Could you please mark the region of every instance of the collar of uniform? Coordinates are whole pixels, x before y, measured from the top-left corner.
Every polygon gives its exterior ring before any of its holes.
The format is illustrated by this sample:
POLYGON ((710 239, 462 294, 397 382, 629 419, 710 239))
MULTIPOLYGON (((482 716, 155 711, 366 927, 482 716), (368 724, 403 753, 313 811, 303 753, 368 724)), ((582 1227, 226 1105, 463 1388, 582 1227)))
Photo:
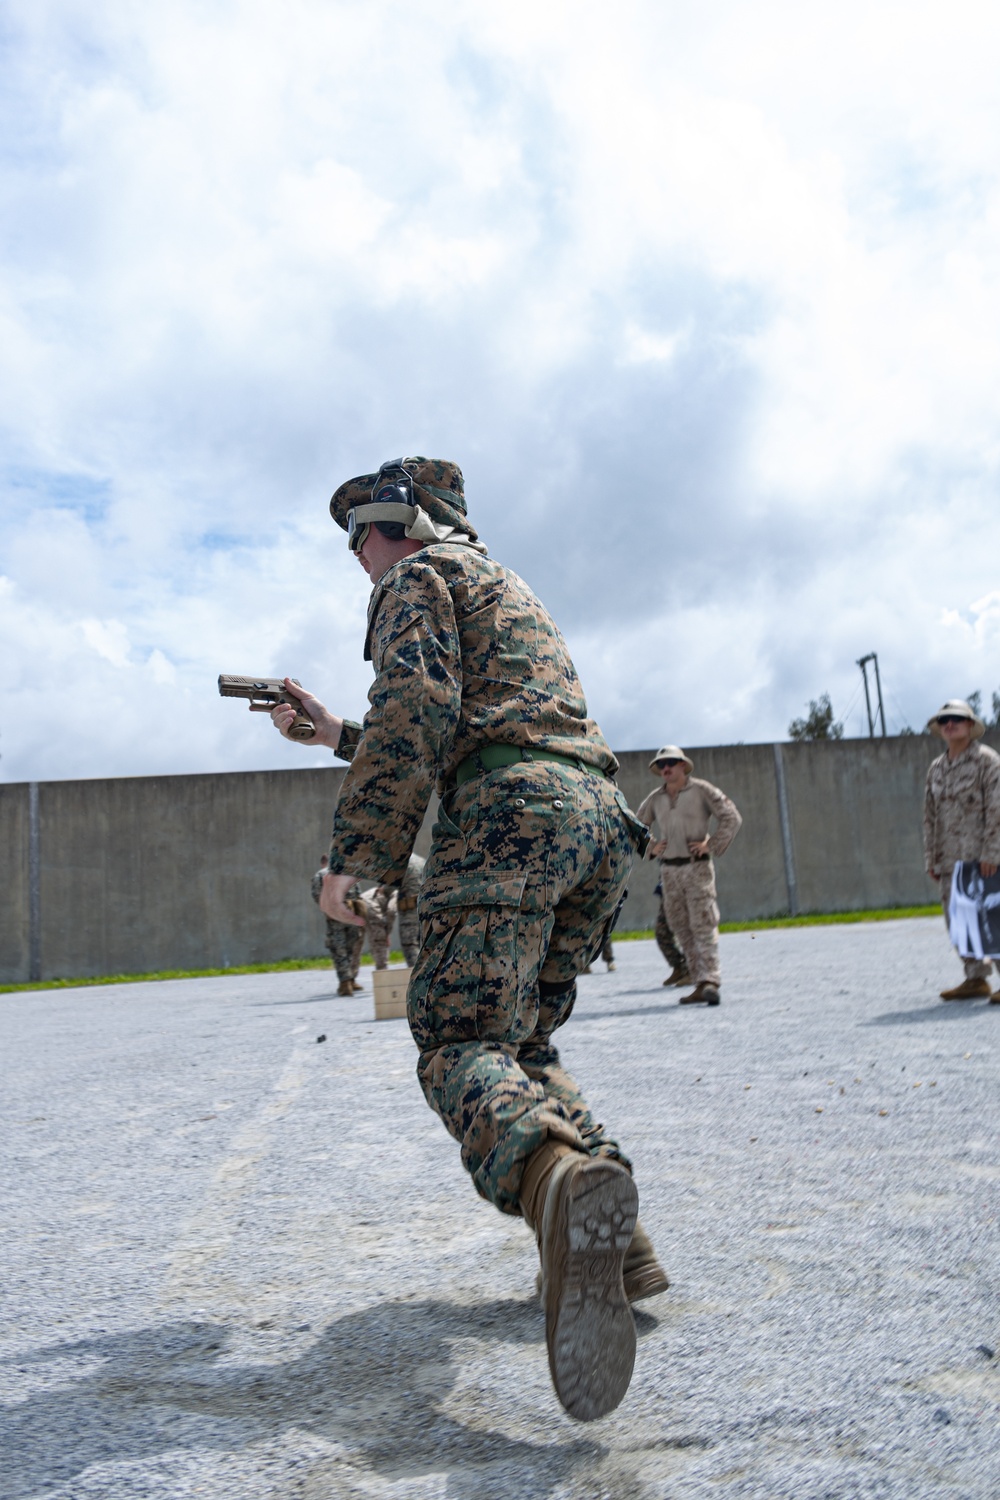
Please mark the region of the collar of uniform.
POLYGON ((981 749, 980 742, 974 740, 957 756, 952 758, 946 748, 943 758, 945 769, 954 769, 964 762, 968 758, 975 758, 981 749))

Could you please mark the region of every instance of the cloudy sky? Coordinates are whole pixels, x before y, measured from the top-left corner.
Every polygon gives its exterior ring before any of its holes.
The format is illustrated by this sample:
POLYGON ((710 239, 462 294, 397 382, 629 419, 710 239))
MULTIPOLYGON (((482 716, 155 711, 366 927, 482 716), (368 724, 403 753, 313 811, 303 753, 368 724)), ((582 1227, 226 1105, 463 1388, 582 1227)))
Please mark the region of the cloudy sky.
POLYGON ((863 732, 858 656, 879 652, 890 729, 920 724, 945 696, 1000 689, 1000 111, 1000 11, 969 3, 676 3, 672 0, 510 0, 498 7, 461 0, 170 0, 7 0, 0 25, 0 645, 6 690, 0 715, 0 780, 302 766, 329 758, 282 742, 264 718, 216 697, 217 673, 296 674, 338 710, 360 718, 371 674, 360 656, 367 581, 326 512, 334 485, 403 451, 451 457, 463 465, 471 512, 491 550, 539 591, 566 632, 594 713, 618 749, 775 739, 824 690, 852 734, 863 732))

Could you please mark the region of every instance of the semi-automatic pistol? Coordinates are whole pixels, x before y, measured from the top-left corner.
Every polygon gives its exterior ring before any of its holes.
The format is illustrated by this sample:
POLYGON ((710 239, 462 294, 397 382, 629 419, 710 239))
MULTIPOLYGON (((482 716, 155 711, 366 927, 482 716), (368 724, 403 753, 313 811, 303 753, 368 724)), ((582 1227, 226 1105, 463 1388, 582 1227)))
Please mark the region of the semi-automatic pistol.
POLYGON ((250 711, 269 712, 278 704, 287 704, 295 709, 295 718, 288 731, 289 738, 300 741, 310 740, 315 737, 316 730, 313 723, 303 711, 301 701, 286 688, 283 679, 271 679, 219 674, 218 687, 221 696, 249 699, 250 711))

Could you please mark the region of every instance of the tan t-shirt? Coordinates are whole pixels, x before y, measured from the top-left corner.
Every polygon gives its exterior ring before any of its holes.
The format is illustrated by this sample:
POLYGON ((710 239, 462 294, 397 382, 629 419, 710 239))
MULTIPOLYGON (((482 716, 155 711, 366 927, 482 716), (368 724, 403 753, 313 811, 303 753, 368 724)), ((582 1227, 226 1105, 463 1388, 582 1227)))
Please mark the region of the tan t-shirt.
POLYGON ((673 799, 663 786, 649 794, 638 810, 638 816, 651 830, 655 841, 667 840, 667 846, 659 858, 690 858, 689 842, 701 842, 709 834, 711 818, 716 818, 716 828, 710 839, 709 853, 720 856, 729 845, 741 826, 742 818, 734 803, 714 785, 704 780, 689 776, 684 786, 673 799))

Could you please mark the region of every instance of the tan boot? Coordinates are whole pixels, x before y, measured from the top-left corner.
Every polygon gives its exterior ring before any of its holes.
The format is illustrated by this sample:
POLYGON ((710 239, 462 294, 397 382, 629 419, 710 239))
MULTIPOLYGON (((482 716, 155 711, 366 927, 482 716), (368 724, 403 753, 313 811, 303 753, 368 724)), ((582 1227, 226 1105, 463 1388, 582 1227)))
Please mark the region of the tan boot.
POLYGON ((547 1346, 551 1376, 557 1396, 568 1414, 582 1421, 594 1420, 616 1409, 628 1389, 634 1364, 636 1340, 635 1325, 623 1286, 622 1263, 635 1229, 638 1194, 627 1170, 609 1158, 595 1158, 572 1150, 559 1152, 553 1160, 554 1143, 546 1142, 527 1164, 527 1192, 522 1191, 522 1210, 538 1230, 539 1220, 547 1346))
POLYGON ((669 1288, 668 1276, 658 1260, 652 1243, 641 1225, 637 1220, 631 1242, 623 1260, 623 1283, 627 1300, 632 1303, 660 1294, 669 1288))
POLYGON ((719 989, 708 981, 700 981, 689 995, 681 997, 680 1004, 698 1004, 702 1003, 711 1006, 717 1006, 720 1002, 720 994, 719 989))
POLYGON ((679 966, 674 968, 671 972, 663 981, 663 986, 668 987, 679 986, 690 982, 690 974, 686 966, 679 966))
MULTIPOLYGON (((667 1274, 658 1260, 653 1245, 641 1224, 637 1220, 631 1243, 623 1261, 623 1284, 627 1300, 632 1303, 657 1295, 667 1290, 670 1284, 667 1274)), ((535 1286, 537 1296, 542 1297, 542 1271, 538 1270, 535 1286)))
POLYGON ((354 990, 353 981, 348 979, 344 979, 339 982, 338 991, 338 997, 353 996, 354 990))
POLYGON ((983 998, 991 999, 991 989, 988 981, 984 978, 979 979, 967 978, 958 986, 941 992, 941 999, 948 1001, 953 1001, 983 998))

